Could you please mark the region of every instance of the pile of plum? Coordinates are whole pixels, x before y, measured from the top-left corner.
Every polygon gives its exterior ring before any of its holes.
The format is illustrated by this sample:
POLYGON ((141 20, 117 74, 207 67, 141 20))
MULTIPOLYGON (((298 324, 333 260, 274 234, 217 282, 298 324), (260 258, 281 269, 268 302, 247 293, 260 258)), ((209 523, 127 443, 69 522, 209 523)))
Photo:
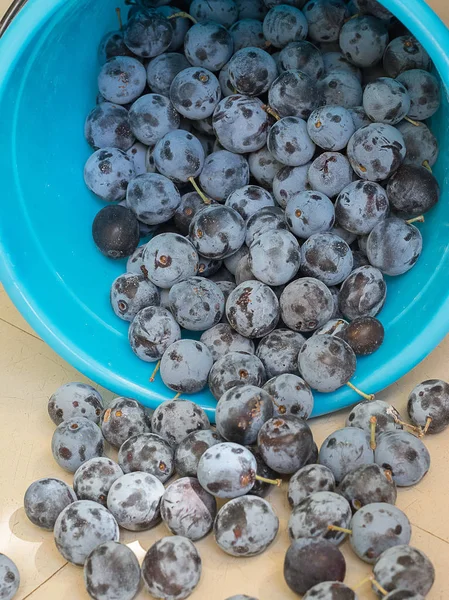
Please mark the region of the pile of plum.
MULTIPOLYGON (((97 104, 85 121, 85 138, 94 151, 84 166, 85 185, 107 204, 95 217, 91 233, 99 250, 110 259, 127 259, 125 273, 113 281, 109 299, 116 315, 129 323, 129 343, 137 358, 156 365, 153 374, 177 395, 152 412, 132 399, 119 397, 107 408, 96 390, 84 384, 67 384, 54 393, 47 409, 56 426, 51 448, 58 465, 74 474, 73 489, 59 479, 40 479, 25 494, 25 511, 32 523, 54 532, 56 546, 67 561, 83 567, 87 592, 96 600, 132 600, 142 579, 152 597, 171 600, 188 598, 200 580, 202 560, 194 543, 212 531, 221 550, 235 557, 250 557, 265 551, 276 537, 280 521, 265 496, 288 476, 290 546, 284 559, 285 584, 309 600, 356 600, 356 593, 343 583, 346 565, 338 546, 347 536, 356 555, 373 566, 372 588, 387 600, 422 600, 434 582, 434 567, 421 551, 410 546, 411 526, 405 514, 395 506, 397 487, 416 485, 427 472, 431 461, 422 436, 442 431, 449 423, 449 384, 439 380, 424 381, 410 393, 407 424, 392 406, 356 389, 350 381, 356 370, 356 356, 372 355, 384 341, 384 328, 377 318, 387 295, 386 276, 399 276, 413 267, 422 252, 422 236, 416 224, 439 200, 439 186, 431 170, 438 157, 438 144, 426 122, 440 107, 440 86, 423 45, 376 0, 195 0, 171 6, 164 0, 140 0, 130 7, 127 20, 101 40, 97 104), (314 391, 332 392, 346 384, 366 398, 350 412, 345 427, 331 434, 318 449, 307 421, 314 408, 314 391), (119 542, 120 528, 143 532, 163 520, 169 533, 148 550, 141 567, 131 549, 119 542), (214 429, 202 408, 181 396, 208 388, 217 401, 214 429), (181 332, 201 332, 200 339, 181 339, 181 332), (118 450, 117 461, 103 455, 110 446, 118 450)), ((0 554, 0 598, 12 598, 19 585, 19 572, 8 558, 0 554)))
POLYGON ((289 385, 330 393, 350 382, 356 370, 356 358, 376 351, 384 340, 384 327, 376 317, 384 304, 388 288, 384 275, 399 276, 413 267, 422 251, 422 236, 415 224, 439 200, 439 186, 431 170, 438 156, 438 143, 425 123, 440 107, 440 88, 425 48, 376 1, 348 3, 339 0, 295 0, 288 4, 225 0, 194 0, 190 5, 149 7, 146 0, 130 7, 127 23, 101 41, 98 103, 85 120, 85 137, 94 150, 83 170, 89 190, 109 204, 94 217, 93 238, 100 251, 112 259, 128 257, 125 273, 112 282, 110 297, 115 315, 129 322, 129 340, 132 351, 143 361, 154 362, 165 385, 177 393, 195 393, 208 386, 217 400, 236 383, 278 386, 271 378, 290 373, 289 385), (181 329, 187 334, 202 332, 200 340, 181 339, 181 329))
MULTIPOLYGON (((165 600, 181 600, 191 595, 201 577, 202 559, 194 543, 213 531, 216 544, 227 554, 241 559, 266 552, 278 534, 280 520, 266 496, 284 480, 291 512, 287 527, 291 543, 284 560, 284 581, 295 593, 319 600, 357 600, 356 593, 344 584, 346 562, 338 546, 348 537, 353 553, 373 567, 372 576, 361 582, 360 586, 371 582, 373 589, 388 600, 422 600, 434 584, 434 567, 423 552, 409 545, 412 531, 408 517, 396 506, 397 488, 416 485, 430 469, 430 456, 422 437, 443 431, 449 424, 449 383, 432 379, 416 386, 409 396, 407 410, 411 423, 404 422, 395 407, 381 400, 362 401, 351 410, 344 428, 332 432, 318 449, 307 420, 307 402, 292 404, 292 386, 285 385, 271 391, 251 385, 238 384, 221 396, 216 409, 216 428, 212 427, 202 408, 187 399, 166 400, 153 412, 131 399, 118 397, 105 409, 101 395, 90 384, 66 383, 51 396, 47 410, 56 427, 50 446, 58 466, 73 474, 73 488, 58 478, 41 478, 28 487, 24 500, 25 513, 34 525, 54 532, 55 545, 66 561, 84 567, 85 588, 93 600, 132 600, 139 590, 142 578, 151 596, 165 600), (119 542, 120 529, 138 532, 155 528, 162 519, 168 533, 148 549, 141 566, 131 548, 119 542), (116 461, 103 455, 117 448, 116 461)), ((19 587, 19 574, 12 560, 0 554, 0 598, 10 600, 19 587)), ((232 600, 249 598, 241 594, 232 600)))

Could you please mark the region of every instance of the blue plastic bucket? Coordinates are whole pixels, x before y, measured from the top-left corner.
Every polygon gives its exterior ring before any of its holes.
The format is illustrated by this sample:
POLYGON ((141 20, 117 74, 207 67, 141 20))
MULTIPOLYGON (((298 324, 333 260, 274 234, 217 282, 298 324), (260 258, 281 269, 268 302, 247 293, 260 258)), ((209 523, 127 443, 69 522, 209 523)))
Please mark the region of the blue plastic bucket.
MULTIPOLYGON (((95 214, 104 204, 87 190, 83 181, 82 168, 90 150, 83 136, 84 117, 95 104, 98 42, 105 32, 116 28, 115 5, 108 0, 28 0, 0 38, 0 94, 2 199, 0 205, 0 278, 12 300, 37 333, 65 359, 89 377, 118 394, 134 397, 152 408, 173 394, 159 378, 152 384, 148 383, 152 365, 139 361, 128 347, 126 323, 115 317, 109 304, 109 290, 112 280, 124 270, 124 263, 107 260, 95 249, 91 236, 91 224, 95 214)), ((438 138, 442 151, 435 173, 442 187, 441 201, 429 214, 421 228, 424 240, 424 250, 416 266, 404 276, 388 279, 388 298, 380 317, 386 329, 385 343, 375 355, 359 360, 354 383, 366 391, 377 392, 395 381, 422 360, 441 340, 449 330, 449 166, 445 156, 449 148, 449 108, 446 100, 431 126, 438 138)), ((384 0, 383 4, 395 14, 427 48, 445 85, 449 83, 449 33, 443 23, 422 0, 384 0)), ((346 387, 331 394, 316 394, 314 415, 331 412, 357 402, 357 396, 346 387)), ((216 403, 209 391, 191 397, 213 416, 216 403)))

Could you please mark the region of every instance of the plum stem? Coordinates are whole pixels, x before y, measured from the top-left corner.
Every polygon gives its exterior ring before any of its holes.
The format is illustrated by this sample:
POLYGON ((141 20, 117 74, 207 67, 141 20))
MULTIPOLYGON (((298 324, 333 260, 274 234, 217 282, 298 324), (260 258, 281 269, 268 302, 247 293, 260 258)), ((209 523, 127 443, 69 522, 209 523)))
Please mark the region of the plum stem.
POLYGON ((379 582, 372 576, 371 575, 370 579, 372 583, 377 589, 381 594, 386 595, 388 594, 388 591, 383 588, 379 582))
POLYGON ((353 591, 355 591, 366 584, 366 583, 371 582, 372 578, 372 576, 368 576, 361 580, 353 589, 353 591))
POLYGON ((423 215, 421 215, 416 217, 415 217, 411 219, 406 220, 407 225, 408 224, 412 224, 416 222, 421 222, 421 223, 425 222, 425 219, 423 215))
POLYGON ((404 119, 408 122, 417 127, 420 127, 421 125, 421 123, 415 120, 414 120, 407 116, 405 116, 404 119))
POLYGON ((419 435, 422 431, 420 427, 415 426, 409 423, 405 422, 398 418, 394 418, 395 423, 402 425, 402 426, 411 430, 419 435))
POLYGON ((116 12, 119 24, 119 29, 121 30, 123 29, 123 25, 121 15, 121 10, 118 6, 115 10, 116 12))
POLYGON ((194 24, 197 24, 197 20, 188 13, 183 11, 179 11, 181 12, 177 12, 167 17, 169 19, 177 18, 178 17, 190 19, 194 24))
POLYGON ((423 167, 427 169, 430 173, 433 173, 432 169, 428 160, 424 160, 422 164, 423 167))
POLYGON ((427 433, 432 421, 432 417, 427 417, 425 425, 422 431, 422 433, 421 437, 427 434, 427 433))
POLYGON ((173 400, 177 400, 181 395, 181 392, 178 392, 173 398, 173 400))
POLYGON ((264 104, 262 107, 263 110, 268 114, 274 117, 277 121, 281 120, 281 117, 277 111, 268 105, 264 104))
POLYGON ((211 204, 211 200, 207 197, 198 185, 193 177, 189 177, 189 181, 194 188, 197 193, 201 198, 205 204, 209 205, 211 204))
POLYGON ((348 534, 348 535, 352 535, 352 530, 347 528, 339 527, 341 526, 332 525, 328 525, 327 528, 332 531, 336 531, 348 534))
POLYGON ((355 386, 350 382, 347 382, 346 385, 355 392, 366 400, 370 400, 368 401, 374 400, 375 396, 374 394, 367 394, 362 391, 355 386))
POLYGON ((160 368, 161 361, 159 360, 156 365, 156 366, 153 371, 149 380, 150 382, 154 382, 156 376, 160 368))
POLYGON ((391 483, 393 482, 392 471, 388 469, 384 469, 384 473, 387 480, 391 483))
POLYGON ((376 450, 377 445, 376 440, 376 431, 377 419, 374 415, 370 417, 370 446, 373 451, 376 450))
POLYGON ((281 483, 282 483, 282 479, 275 479, 275 480, 256 475, 255 479, 259 481, 280 487, 281 483))

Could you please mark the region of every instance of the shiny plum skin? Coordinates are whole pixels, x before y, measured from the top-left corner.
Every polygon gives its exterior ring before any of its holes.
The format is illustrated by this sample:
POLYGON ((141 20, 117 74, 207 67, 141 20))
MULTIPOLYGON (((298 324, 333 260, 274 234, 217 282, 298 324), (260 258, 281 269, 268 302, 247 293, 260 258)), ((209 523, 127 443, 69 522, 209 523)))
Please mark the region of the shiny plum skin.
POLYGON ((287 551, 284 563, 284 577, 287 584, 293 592, 302 595, 318 584, 327 581, 343 581, 346 571, 346 563, 343 555, 335 545, 326 540, 305 538, 301 538, 293 542, 287 551))

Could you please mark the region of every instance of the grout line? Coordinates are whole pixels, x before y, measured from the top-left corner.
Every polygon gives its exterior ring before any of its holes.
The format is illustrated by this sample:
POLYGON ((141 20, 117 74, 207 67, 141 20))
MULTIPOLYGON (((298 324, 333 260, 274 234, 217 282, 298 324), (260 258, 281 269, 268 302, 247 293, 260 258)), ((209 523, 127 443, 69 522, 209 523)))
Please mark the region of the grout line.
POLYGON ((49 577, 40 584, 31 592, 25 596, 22 600, 25 600, 30 597, 39 589, 60 572, 68 565, 68 562, 65 562, 62 566, 49 577))
POLYGON ((0 321, 30 336, 39 341, 43 342, 43 340, 35 334, 30 332, 23 329, 19 326, 10 322, 5 319, 1 317, 0 316, 0 321))
POLYGON ((416 524, 412 523, 411 523, 413 527, 415 527, 420 530, 434 537, 447 544, 449 544, 449 540, 443 538, 423 528, 416 524))

